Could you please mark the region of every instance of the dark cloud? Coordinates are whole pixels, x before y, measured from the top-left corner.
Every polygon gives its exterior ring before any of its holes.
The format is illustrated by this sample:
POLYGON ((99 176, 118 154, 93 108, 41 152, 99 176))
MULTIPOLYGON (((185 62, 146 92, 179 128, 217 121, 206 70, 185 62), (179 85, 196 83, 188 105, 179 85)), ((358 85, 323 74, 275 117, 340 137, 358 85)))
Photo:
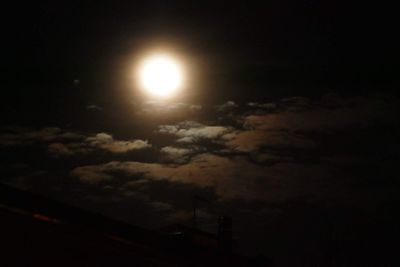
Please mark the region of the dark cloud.
POLYGON ((277 108, 277 104, 273 103, 262 103, 254 102, 250 102, 246 104, 248 105, 248 106, 252 108, 257 108, 269 110, 273 111, 274 110, 277 108))
POLYGON ((170 103, 162 101, 147 101, 140 103, 136 103, 135 106, 137 110, 136 112, 138 115, 145 114, 149 115, 156 114, 160 115, 188 112, 192 114, 202 109, 202 105, 197 104, 193 104, 181 102, 170 102, 170 103))
POLYGON ((62 143, 53 143, 48 146, 48 152, 54 155, 67 156, 69 156, 75 154, 76 152, 72 150, 66 145, 65 145, 62 143))
POLYGON ((179 165, 173 165, 152 163, 132 162, 111 162, 103 164, 77 167, 71 173, 71 175, 78 178, 83 182, 91 183, 106 182, 112 182, 113 177, 123 174, 136 180, 138 176, 142 177, 151 181, 160 181, 164 180, 173 183, 189 184, 204 188, 211 186, 221 200, 237 199, 250 200, 264 200, 275 201, 295 195, 310 194, 318 185, 314 182, 319 180, 319 182, 328 181, 328 176, 329 168, 326 166, 313 164, 309 165, 290 163, 283 163, 268 167, 254 164, 242 157, 228 158, 220 156, 208 154, 201 154, 192 158, 190 162, 179 165), (315 184, 304 184, 299 187, 306 180, 311 181, 315 184), (308 177, 312 174, 313 178, 308 177))
POLYGON ((259 130, 249 130, 245 131, 238 131, 229 133, 222 136, 222 140, 226 141, 225 145, 229 148, 236 151, 243 152, 249 152, 256 151, 263 147, 288 148, 300 148, 311 149, 316 147, 315 142, 301 135, 284 132, 265 131, 259 130))
POLYGON ((220 112, 228 112, 233 110, 239 107, 240 106, 233 101, 227 101, 227 102, 220 105, 218 105, 216 106, 216 110, 220 112))
POLYGON ((40 142, 44 143, 48 142, 61 141, 69 141, 82 139, 84 136, 77 133, 68 132, 56 127, 49 127, 36 131, 18 130, 0 134, 0 146, 7 147, 28 145, 40 142))
MULTIPOLYGON (((308 107, 304 112, 296 112, 300 109, 292 109, 291 106, 285 111, 272 114, 258 115, 249 115, 244 118, 244 127, 249 129, 268 130, 302 131, 311 132, 328 132, 332 130, 345 129, 354 129, 355 127, 364 128, 369 126, 378 121, 391 123, 396 119, 394 115, 398 109, 395 102, 387 99, 376 97, 370 97, 368 98, 360 98, 354 99, 351 106, 340 107, 332 109, 327 105, 319 105, 317 104, 313 107, 308 107)), ((296 101, 295 108, 297 105, 298 99, 296 97, 296 101)), ((309 101, 302 100, 301 103, 309 101)))
POLYGON ((282 106, 284 106, 288 111, 293 112, 301 111, 311 108, 311 103, 310 98, 297 96, 298 97, 283 98, 281 101, 282 106))

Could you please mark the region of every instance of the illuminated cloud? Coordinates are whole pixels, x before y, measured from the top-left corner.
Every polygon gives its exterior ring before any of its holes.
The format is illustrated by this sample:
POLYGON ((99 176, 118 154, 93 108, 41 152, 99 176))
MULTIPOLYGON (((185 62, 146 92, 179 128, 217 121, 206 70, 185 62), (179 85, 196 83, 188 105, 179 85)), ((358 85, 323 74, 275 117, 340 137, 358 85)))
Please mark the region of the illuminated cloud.
POLYGON ((194 153, 194 150, 185 148, 179 148, 171 146, 165 146, 167 147, 163 147, 160 151, 167 159, 177 162, 182 162, 186 161, 189 157, 187 157, 194 153))
POLYGON ((198 141, 202 139, 216 139, 220 137, 224 134, 232 130, 232 128, 223 126, 209 126, 201 124, 197 122, 190 121, 186 121, 175 125, 163 125, 159 126, 159 133, 168 134, 173 135, 177 137, 177 142, 186 143, 192 143, 198 141))
POLYGON ((142 140, 138 139, 134 140, 116 140, 110 135, 106 133, 99 133, 94 136, 88 137, 84 135, 72 132, 64 131, 59 128, 45 128, 38 131, 22 131, 10 133, 5 133, 0 135, 0 146, 5 147, 24 146, 42 143, 47 144, 47 149, 50 154, 56 156, 69 156, 77 154, 85 154, 99 149, 108 151, 112 153, 125 153, 129 151, 143 149, 152 147, 147 140, 142 140))
MULTIPOLYGON (((345 100, 336 98, 315 102, 304 99, 295 99, 278 101, 273 112, 255 113, 263 104, 256 104, 243 107, 242 113, 228 120, 225 113, 218 113, 211 107, 209 111, 214 112, 207 117, 207 123, 188 120, 178 123, 172 123, 154 128, 157 140, 157 148, 151 158, 140 158, 149 162, 140 162, 117 154, 149 148, 152 144, 143 140, 117 140, 111 134, 103 132, 89 136, 56 128, 47 128, 37 131, 11 130, 1 135, 1 145, 39 144, 39 148, 46 147, 51 156, 70 158, 75 155, 85 155, 92 157, 95 153, 107 151, 106 157, 94 157, 91 165, 77 166, 67 172, 83 182, 124 188, 124 196, 146 198, 156 183, 170 184, 174 186, 194 187, 199 190, 211 190, 218 200, 245 200, 280 201, 307 194, 328 196, 335 183, 330 178, 340 168, 353 164, 361 164, 373 160, 361 158, 357 161, 338 160, 343 158, 343 150, 336 152, 335 147, 344 147, 343 140, 347 138, 336 138, 336 134, 345 132, 350 129, 352 134, 358 132, 352 130, 370 126, 377 122, 382 123, 394 121, 396 108, 386 103, 384 99, 376 98, 364 98, 345 100), (310 103, 306 109, 300 110, 288 108, 293 105, 305 106, 310 103), (223 119, 223 125, 216 123, 218 116, 223 119), (99 158, 106 162, 96 162, 99 158), (172 139, 160 135, 169 135, 172 139)), ((343 148, 350 159, 357 158, 357 155, 349 155, 349 149, 343 148)), ((148 197, 148 201, 164 202, 156 198, 148 197)), ((362 142, 363 149, 371 144, 362 142)), ((270 104, 266 109, 273 108, 270 104)))
POLYGON ((141 149, 150 148, 152 144, 149 144, 147 140, 138 140, 122 141, 116 140, 110 135, 106 133, 98 133, 93 137, 89 137, 85 140, 89 146, 102 149, 107 150, 113 153, 124 153, 133 150, 137 150, 141 149))

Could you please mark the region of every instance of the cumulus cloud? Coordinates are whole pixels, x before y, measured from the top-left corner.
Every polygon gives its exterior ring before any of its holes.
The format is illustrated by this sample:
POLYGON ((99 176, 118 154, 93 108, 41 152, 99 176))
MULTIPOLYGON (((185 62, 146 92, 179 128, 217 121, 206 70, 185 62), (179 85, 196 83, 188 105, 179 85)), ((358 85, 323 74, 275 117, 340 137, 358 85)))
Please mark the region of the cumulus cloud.
POLYGON ((143 149, 151 147, 147 140, 138 140, 122 141, 116 140, 110 135, 106 133, 99 133, 94 136, 86 138, 85 142, 86 141, 89 146, 102 149, 107 150, 113 153, 124 153, 133 150, 143 149))
POLYGON ((93 136, 88 137, 82 134, 62 130, 62 129, 54 127, 50 127, 35 131, 26 131, 21 130, 17 131, 0 134, 0 147, 7 147, 22 146, 40 144, 47 144, 47 150, 51 155, 58 156, 69 156, 77 154, 85 154, 99 149, 108 151, 112 153, 124 153, 129 151, 150 148, 151 144, 146 140, 135 139, 133 140, 115 140, 110 134, 104 133, 99 133, 93 136))
POLYGON ((223 126, 210 126, 201 124, 197 122, 190 121, 186 121, 175 125, 163 125, 159 126, 158 133, 169 134, 178 137, 177 142, 186 143, 192 143, 198 141, 202 139, 216 139, 228 132, 232 130, 232 128, 223 126))
POLYGON ((171 146, 165 146, 167 147, 163 147, 160 151, 167 159, 177 162, 185 162, 190 157, 187 157, 194 153, 194 151, 193 149, 183 148, 179 148, 171 146))
POLYGON ((106 133, 99 133, 94 136, 88 137, 81 142, 77 143, 74 142, 65 144, 57 143, 53 143, 49 145, 48 150, 51 153, 57 156, 79 154, 84 154, 98 150, 104 150, 108 151, 112 153, 125 153, 134 150, 146 149, 151 147, 147 140, 131 140, 127 141, 115 140, 112 136, 106 133))

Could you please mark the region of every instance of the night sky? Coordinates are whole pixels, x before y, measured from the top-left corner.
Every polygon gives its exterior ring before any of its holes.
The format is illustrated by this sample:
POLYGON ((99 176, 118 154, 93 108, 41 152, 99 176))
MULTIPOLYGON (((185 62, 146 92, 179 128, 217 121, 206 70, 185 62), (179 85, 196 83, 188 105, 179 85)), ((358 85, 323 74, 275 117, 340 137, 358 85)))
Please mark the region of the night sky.
POLYGON ((0 170, 2 182, 143 227, 155 229, 177 222, 191 224, 193 196, 207 199, 208 203, 200 207, 198 227, 215 233, 218 215, 232 215, 237 250, 247 255, 264 255, 280 266, 291 266, 295 263, 318 264, 332 256, 343 262, 360 257, 376 266, 383 258, 390 262, 394 250, 389 245, 399 231, 394 212, 398 207, 399 110, 395 10, 385 5, 351 4, 341 1, 244 1, 237 3, 226 1, 42 1, 6 5, 4 20, 0 141, 0 170), (161 47, 178 55, 187 66, 188 81, 181 94, 166 100, 143 94, 132 81, 131 68, 144 53, 161 47))

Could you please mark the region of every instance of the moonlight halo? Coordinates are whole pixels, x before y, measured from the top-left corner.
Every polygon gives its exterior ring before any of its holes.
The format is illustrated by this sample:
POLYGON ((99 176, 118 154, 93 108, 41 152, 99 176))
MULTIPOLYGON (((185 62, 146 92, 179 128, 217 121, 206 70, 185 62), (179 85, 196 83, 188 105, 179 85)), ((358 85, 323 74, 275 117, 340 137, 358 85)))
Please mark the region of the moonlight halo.
POLYGON ((176 93, 178 89, 182 88, 183 80, 183 72, 181 66, 177 60, 170 56, 166 54, 156 54, 148 57, 143 61, 139 68, 139 83, 142 89, 153 95, 163 97, 168 97, 176 93))

